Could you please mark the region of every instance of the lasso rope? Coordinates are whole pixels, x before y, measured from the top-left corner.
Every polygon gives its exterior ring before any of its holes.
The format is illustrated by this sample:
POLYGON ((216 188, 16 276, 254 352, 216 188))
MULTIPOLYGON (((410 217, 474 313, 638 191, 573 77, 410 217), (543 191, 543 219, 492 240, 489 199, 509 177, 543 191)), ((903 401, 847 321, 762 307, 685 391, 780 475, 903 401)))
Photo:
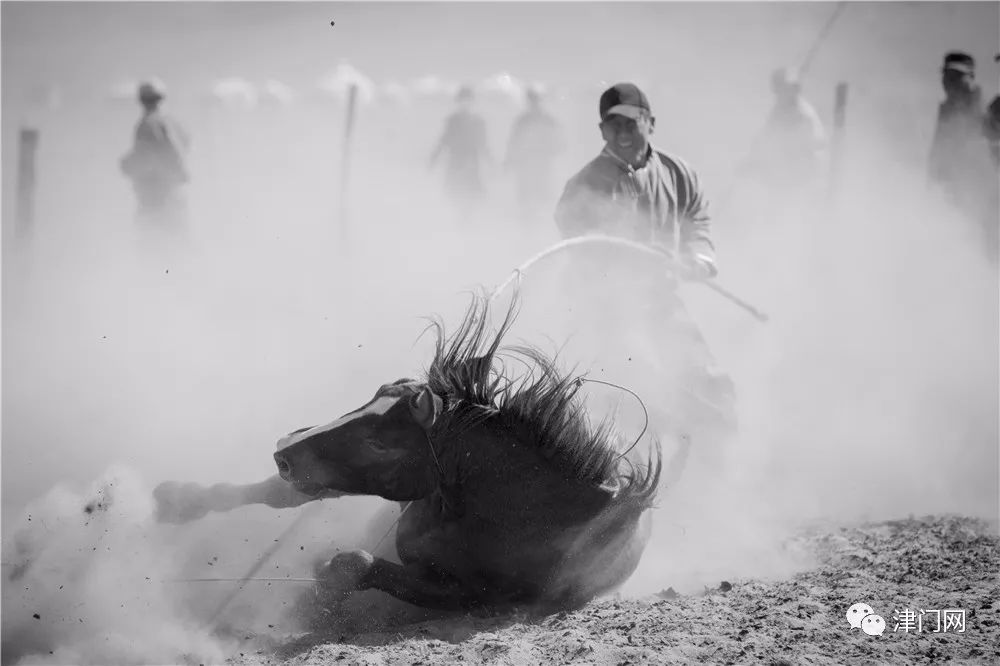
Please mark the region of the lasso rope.
POLYGON ((209 618, 209 627, 214 628, 224 612, 241 592, 245 583, 255 579, 253 577, 279 548, 286 538, 298 527, 305 522, 306 518, 317 512, 319 505, 317 502, 305 508, 286 529, 258 559, 245 575, 239 580, 241 584, 226 597, 209 618))
MULTIPOLYGON (((490 293, 488 300, 493 301, 512 284, 520 285, 524 275, 533 265, 550 256, 568 249, 584 245, 614 245, 630 249, 661 260, 672 265, 676 262, 672 253, 665 249, 659 248, 618 237, 605 235, 587 235, 562 241, 547 248, 513 270, 511 276, 490 293)), ((769 316, 711 280, 700 280, 696 282, 705 286, 743 309, 760 322, 768 322, 769 316)))
POLYGON ((619 455, 618 459, 624 458, 638 443, 646 432, 649 424, 649 416, 648 411, 643 401, 639 395, 626 387, 607 381, 584 378, 575 379, 576 384, 579 386, 585 383, 595 383, 617 388, 630 394, 638 401, 644 413, 644 417, 645 421, 642 430, 634 441, 623 453, 619 455))
POLYGON ((177 583, 216 582, 238 582, 242 583, 251 582, 304 582, 315 583, 320 581, 314 578, 294 578, 290 577, 286 578, 275 577, 247 578, 223 578, 218 577, 214 578, 194 578, 172 579, 165 579, 164 582, 177 583))

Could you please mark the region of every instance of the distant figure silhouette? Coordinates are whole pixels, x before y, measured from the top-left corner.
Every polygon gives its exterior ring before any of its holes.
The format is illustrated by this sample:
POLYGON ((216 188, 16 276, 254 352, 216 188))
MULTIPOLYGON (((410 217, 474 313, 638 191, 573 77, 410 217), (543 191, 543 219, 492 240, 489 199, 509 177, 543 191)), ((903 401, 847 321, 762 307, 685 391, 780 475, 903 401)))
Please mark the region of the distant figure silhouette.
POLYGON ((975 60, 965 52, 953 51, 945 55, 941 73, 941 83, 945 93, 945 100, 940 103, 929 157, 928 176, 931 183, 939 188, 954 206, 980 228, 986 254, 992 261, 996 261, 998 253, 998 186, 996 169, 991 163, 988 136, 989 119, 983 108, 981 89, 975 81, 975 60))
MULTIPOLYGON (((990 146, 990 150, 995 166, 1000 168, 1000 93, 993 98, 993 99, 987 108, 984 123, 984 131, 990 146)), ((995 62, 1000 63, 1000 53, 994 57, 995 62)))
POLYGON ((751 154, 746 167, 758 180, 770 189, 784 189, 791 193, 804 187, 813 189, 821 185, 825 169, 826 134, 816 109, 803 97, 801 84, 785 67, 773 71, 771 78, 771 88, 774 95, 774 104, 751 154))
POLYGON ((458 108, 446 118, 444 131, 430 158, 430 166, 434 167, 443 154, 445 161, 445 189, 450 199, 457 204, 463 213, 470 213, 484 198, 486 193, 483 176, 483 166, 492 160, 487 141, 486 123, 482 117, 473 110, 474 94, 471 87, 463 85, 456 97, 458 108))
POLYGON ((511 133, 504 162, 504 170, 513 177, 519 212, 525 220, 535 219, 540 212, 549 210, 559 195, 559 184, 554 181, 555 161, 565 152, 566 144, 559 122, 543 107, 541 93, 537 88, 533 87, 526 92, 527 109, 515 120, 511 133))
POLYGON ((138 87, 138 99, 143 109, 143 114, 135 128, 133 148, 122 159, 120 165, 124 174, 131 180, 138 204, 138 211, 141 218, 174 218, 183 206, 179 190, 190 179, 183 159, 190 141, 182 128, 160 110, 160 105, 165 96, 163 85, 155 82, 145 82, 138 87))

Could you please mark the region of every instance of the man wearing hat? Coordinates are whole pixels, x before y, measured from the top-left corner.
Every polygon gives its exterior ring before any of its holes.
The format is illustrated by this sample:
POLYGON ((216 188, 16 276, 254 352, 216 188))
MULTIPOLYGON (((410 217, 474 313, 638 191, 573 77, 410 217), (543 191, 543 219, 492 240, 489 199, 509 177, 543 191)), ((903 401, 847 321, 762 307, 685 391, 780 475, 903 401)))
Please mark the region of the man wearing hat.
POLYGON ((995 261, 997 253, 997 193, 996 172, 991 163, 988 143, 983 133, 986 117, 983 109, 981 89, 975 82, 975 60, 965 52, 954 51, 945 54, 941 79, 946 98, 940 105, 929 160, 929 180, 940 188, 956 207, 978 226, 989 257, 995 261))
POLYGON ((179 201, 179 188, 189 180, 183 156, 189 140, 181 128, 162 113, 160 105, 165 96, 164 86, 155 80, 141 83, 138 89, 138 99, 144 111, 135 129, 133 148, 121 161, 122 172, 131 180, 138 200, 140 216, 158 216, 175 212, 179 201))
MULTIPOLYGON (((649 140, 656 124, 647 96, 633 83, 619 83, 604 91, 599 100, 600 130, 605 143, 601 152, 568 181, 554 215, 563 238, 595 233, 622 237, 668 251, 674 256, 672 270, 664 272, 662 263, 645 260, 637 254, 603 246, 581 248, 574 252, 575 264, 570 288, 578 291, 572 302, 592 306, 596 316, 589 322, 595 327, 616 327, 602 337, 619 341, 639 329, 647 340, 654 339, 656 360, 664 374, 681 387, 677 391, 660 381, 656 403, 672 405, 671 414, 686 424, 697 422, 730 428, 733 424, 733 386, 729 378, 711 372, 713 360, 702 335, 684 307, 676 291, 679 280, 704 280, 717 275, 705 196, 696 173, 683 160, 654 149, 649 140)), ((630 357, 634 350, 619 342, 620 351, 630 357)))

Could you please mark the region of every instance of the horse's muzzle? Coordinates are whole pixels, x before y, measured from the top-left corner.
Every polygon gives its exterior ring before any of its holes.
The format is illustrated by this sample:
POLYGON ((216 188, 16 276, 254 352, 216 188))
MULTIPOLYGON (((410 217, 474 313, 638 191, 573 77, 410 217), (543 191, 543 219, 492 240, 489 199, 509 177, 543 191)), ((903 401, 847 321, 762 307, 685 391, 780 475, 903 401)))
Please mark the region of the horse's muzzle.
POLYGON ((274 458, 281 478, 286 481, 292 482, 292 467, 290 461, 283 451, 278 450, 274 455, 274 458))

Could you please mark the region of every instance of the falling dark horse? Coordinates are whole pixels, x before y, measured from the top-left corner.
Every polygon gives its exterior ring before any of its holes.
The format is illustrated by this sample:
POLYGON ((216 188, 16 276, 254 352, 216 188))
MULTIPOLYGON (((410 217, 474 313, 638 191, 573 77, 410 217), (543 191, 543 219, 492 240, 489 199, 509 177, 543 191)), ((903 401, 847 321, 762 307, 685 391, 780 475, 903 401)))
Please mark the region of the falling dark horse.
POLYGON ((578 394, 579 380, 559 373, 550 359, 533 348, 500 349, 500 343, 513 321, 514 305, 495 336, 486 335, 487 301, 477 298, 457 333, 447 341, 439 324, 435 357, 423 380, 403 379, 382 386, 367 404, 326 425, 297 430, 282 439, 274 458, 280 474, 259 484, 202 489, 170 483, 161 485, 155 493, 167 520, 184 520, 250 503, 286 507, 340 495, 373 495, 408 504, 397 527, 396 544, 400 565, 360 551, 339 554, 326 565, 320 578, 352 590, 377 589, 415 605, 439 609, 522 606, 553 610, 576 607, 621 585, 636 569, 649 536, 651 508, 661 476, 660 446, 654 441, 648 459, 639 463, 619 454, 610 425, 590 426, 578 394), (497 352, 519 356, 533 371, 518 381, 505 375, 497 352))

